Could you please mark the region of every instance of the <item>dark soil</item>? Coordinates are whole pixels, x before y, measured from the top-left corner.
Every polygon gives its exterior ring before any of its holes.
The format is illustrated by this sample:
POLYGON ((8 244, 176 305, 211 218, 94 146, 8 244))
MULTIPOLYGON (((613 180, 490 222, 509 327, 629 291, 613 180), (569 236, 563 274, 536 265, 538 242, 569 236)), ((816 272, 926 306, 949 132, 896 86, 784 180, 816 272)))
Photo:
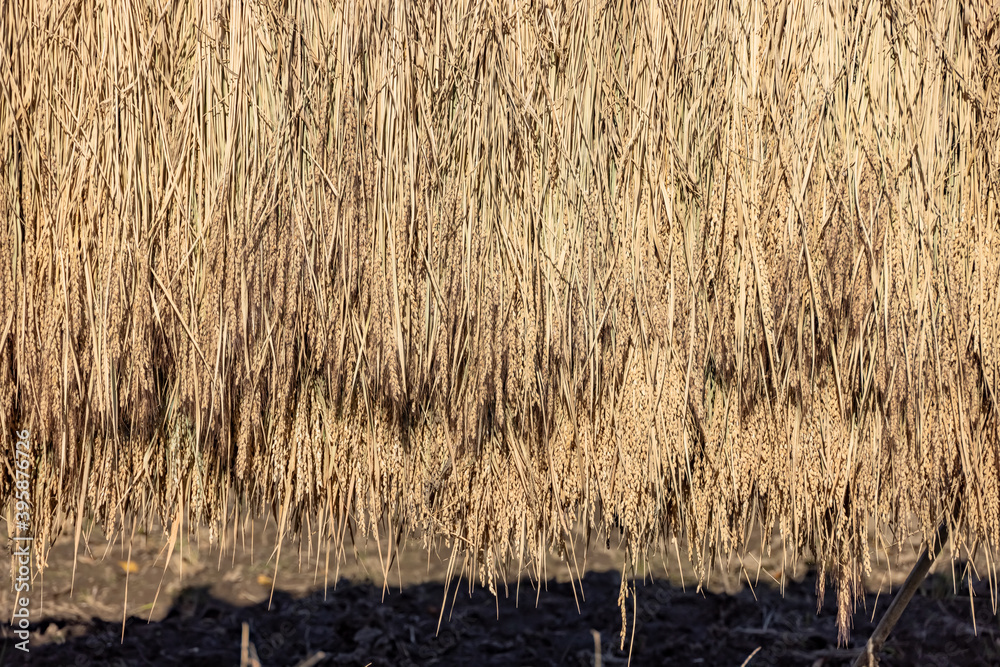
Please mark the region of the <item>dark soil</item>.
MULTIPOLYGON (((241 665, 256 656, 263 667, 287 665, 595 665, 595 632, 599 634, 601 666, 625 665, 631 648, 633 665, 743 665, 840 665, 847 665, 872 631, 876 594, 869 594, 855 616, 850 646, 838 648, 833 590, 817 615, 814 575, 806 572, 786 580, 784 596, 776 586, 759 585, 735 590, 735 577, 722 582, 733 594, 680 588, 662 580, 639 582, 636 599, 628 599, 628 630, 624 651, 619 649, 621 618, 617 604, 620 576, 616 571, 588 572, 581 583, 550 578, 538 597, 528 578, 495 597, 478 585, 470 597, 467 579, 451 585, 439 631, 438 621, 446 594, 440 561, 426 567, 426 554, 417 546, 406 548, 393 577, 397 583, 386 589, 365 568, 379 558, 366 551, 324 595, 322 565, 316 590, 314 569, 300 574, 296 555, 281 557, 293 561, 287 573, 272 565, 269 575, 243 558, 206 567, 191 544, 181 564, 188 568, 188 584, 175 588, 165 583, 157 609, 150 604, 163 571, 162 558, 155 570, 157 548, 135 549, 131 558, 141 570, 129 576, 128 619, 122 625, 125 568, 112 557, 80 559, 73 596, 61 588, 72 564, 52 565, 63 552, 50 555, 42 611, 32 614, 30 654, 16 651, 10 625, 3 625, 3 665, 241 665), (279 584, 269 608, 270 578, 276 571, 279 584)), ((917 594, 885 647, 883 665, 1000 665, 1000 628, 986 584, 975 584, 975 632, 968 585, 955 587, 950 565, 942 562, 917 594)), ((896 588, 909 567, 894 565, 890 580, 896 588)), ((587 565, 607 569, 615 556, 606 554, 587 565)), ((877 602, 876 623, 891 596, 882 593, 877 602)), ((10 619, 10 595, 0 601, 10 619)), ((671 579, 679 583, 687 577, 675 572, 671 579)))

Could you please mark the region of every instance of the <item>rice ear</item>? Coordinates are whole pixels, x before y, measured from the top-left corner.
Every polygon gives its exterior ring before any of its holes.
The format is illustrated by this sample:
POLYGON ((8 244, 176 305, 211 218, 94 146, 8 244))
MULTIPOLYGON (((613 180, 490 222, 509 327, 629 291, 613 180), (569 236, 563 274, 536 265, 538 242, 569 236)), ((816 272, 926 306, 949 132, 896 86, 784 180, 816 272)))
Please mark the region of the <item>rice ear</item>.
MULTIPOLYGON (((487 586, 515 558, 539 569, 544 549, 563 549, 577 523, 606 534, 621 528, 630 557, 682 536, 702 577, 717 554, 745 550, 751 525, 779 529, 791 553, 812 553, 837 589, 844 638, 871 550, 901 537, 914 516, 927 540, 957 503, 956 543, 1000 546, 1000 459, 997 399, 999 242, 996 20, 951 0, 930 11, 903 3, 683 3, 415 4, 299 2, 286 7, 187 2, 115 12, 91 2, 69 9, 16 0, 0 11, 0 427, 33 429, 39 448, 34 484, 36 544, 48 544, 68 517, 93 516, 114 534, 128 521, 207 522, 224 537, 230 500, 243 516, 274 512, 284 536, 318 525, 342 555, 346 530, 415 529, 450 539, 487 586)), ((0 496, 9 509, 14 475, 0 474, 0 496)))

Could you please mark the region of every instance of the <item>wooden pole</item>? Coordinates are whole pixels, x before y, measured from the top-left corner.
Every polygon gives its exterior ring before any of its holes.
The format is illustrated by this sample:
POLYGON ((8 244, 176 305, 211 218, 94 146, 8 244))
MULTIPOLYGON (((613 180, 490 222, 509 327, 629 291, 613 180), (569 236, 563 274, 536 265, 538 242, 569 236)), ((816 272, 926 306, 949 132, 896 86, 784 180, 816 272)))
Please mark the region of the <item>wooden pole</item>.
POLYGON ((946 521, 939 526, 935 542, 924 549, 905 581, 902 588, 895 597, 870 638, 865 648, 853 663, 853 667, 875 667, 878 663, 878 656, 889 634, 898 621, 907 605, 926 576, 934 560, 939 554, 948 538, 948 526, 946 521))

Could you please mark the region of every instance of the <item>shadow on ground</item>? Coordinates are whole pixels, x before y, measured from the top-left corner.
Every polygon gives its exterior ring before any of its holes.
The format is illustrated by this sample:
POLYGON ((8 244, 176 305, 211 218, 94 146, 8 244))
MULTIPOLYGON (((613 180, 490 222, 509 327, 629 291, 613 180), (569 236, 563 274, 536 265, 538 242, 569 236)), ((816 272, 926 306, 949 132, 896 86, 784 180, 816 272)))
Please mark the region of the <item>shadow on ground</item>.
MULTIPOLYGON (((495 597, 478 587, 470 597, 467 582, 450 588, 440 631, 436 633, 445 589, 441 583, 426 583, 384 591, 381 586, 340 581, 337 587, 300 597, 277 591, 272 601, 241 608, 212 596, 206 587, 185 588, 162 620, 151 623, 133 616, 126 621, 122 640, 122 622, 46 619, 32 625, 32 649, 28 656, 15 649, 10 626, 3 626, 3 665, 177 665, 204 666, 240 665, 243 648, 256 653, 262 667, 308 664, 357 666, 404 665, 595 665, 595 629, 599 634, 602 666, 626 664, 630 641, 619 651, 620 614, 617 605, 620 574, 608 572, 586 574, 578 613, 572 584, 551 581, 538 597, 528 582, 495 597), (244 623, 248 629, 248 642, 243 641, 244 623)), ((789 582, 783 598, 779 590, 762 586, 730 595, 684 591, 665 583, 639 583, 637 599, 628 601, 628 626, 635 624, 632 665, 740 665, 759 648, 747 665, 847 665, 858 649, 837 647, 833 593, 817 615, 814 576, 808 575, 800 582, 789 582)), ((926 581, 886 646, 883 665, 1000 665, 1000 628, 988 595, 974 599, 978 636, 974 632, 968 590, 953 592, 951 578, 939 573, 926 581)), ((852 644, 862 645, 874 627, 870 615, 877 598, 869 594, 855 617, 852 644)), ((878 600, 878 614, 885 610, 888 600, 884 595, 878 600)))

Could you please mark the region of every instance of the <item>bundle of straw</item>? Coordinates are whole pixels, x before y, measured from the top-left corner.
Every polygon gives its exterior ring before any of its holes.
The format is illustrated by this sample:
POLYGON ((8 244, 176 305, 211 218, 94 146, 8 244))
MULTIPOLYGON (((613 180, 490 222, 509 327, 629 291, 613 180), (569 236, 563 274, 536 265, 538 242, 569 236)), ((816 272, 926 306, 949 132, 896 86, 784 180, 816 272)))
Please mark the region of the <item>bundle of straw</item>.
MULTIPOLYGON (((42 546, 68 521, 94 516, 113 532, 129 516, 176 526, 203 522, 223 530, 234 507, 252 514, 273 510, 284 533, 311 529, 342 544, 349 523, 365 533, 404 527, 450 538, 486 586, 511 562, 537 563, 545 548, 562 548, 577 522, 599 530, 621 529, 632 558, 681 534, 701 574, 715 555, 745 548, 750 526, 778 527, 790 553, 812 552, 837 589, 845 633, 862 572, 870 566, 868 519, 899 537, 913 515, 928 539, 946 515, 958 545, 1000 545, 1000 445, 998 419, 1000 224, 1000 4, 895 0, 608 2, 314 2, 13 2, 0 9, 0 422, 6 443, 16 429, 31 429, 35 443, 33 530, 42 546)), ((9 456, 0 475, 0 502, 11 513, 14 475, 9 456)))

